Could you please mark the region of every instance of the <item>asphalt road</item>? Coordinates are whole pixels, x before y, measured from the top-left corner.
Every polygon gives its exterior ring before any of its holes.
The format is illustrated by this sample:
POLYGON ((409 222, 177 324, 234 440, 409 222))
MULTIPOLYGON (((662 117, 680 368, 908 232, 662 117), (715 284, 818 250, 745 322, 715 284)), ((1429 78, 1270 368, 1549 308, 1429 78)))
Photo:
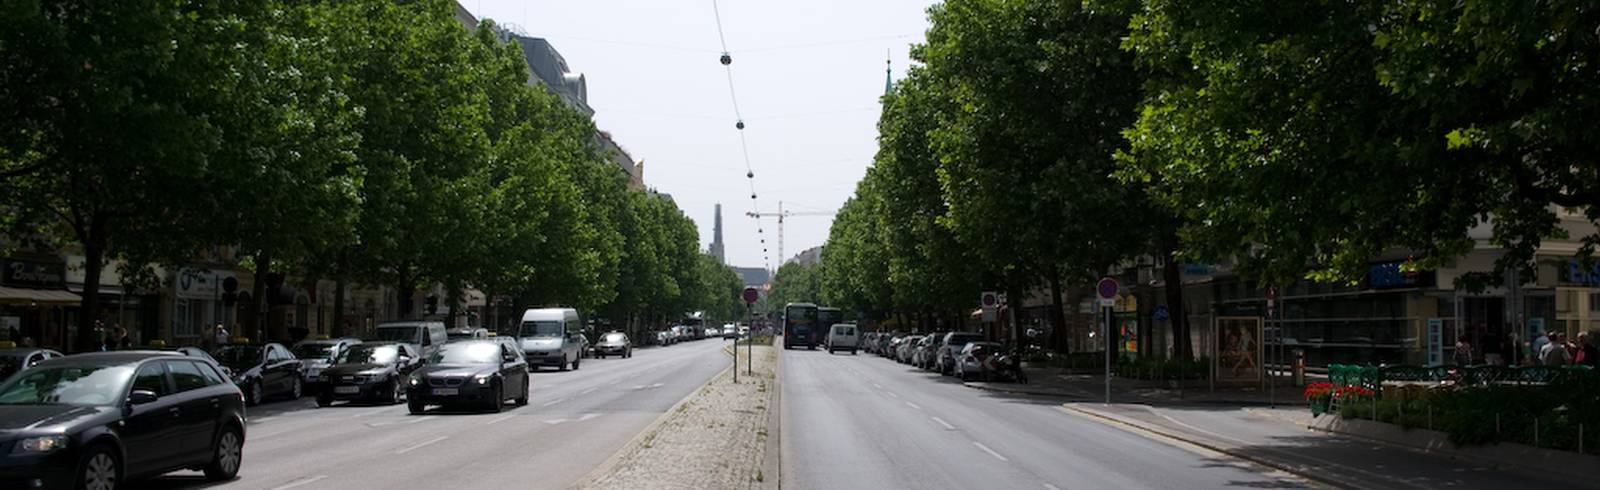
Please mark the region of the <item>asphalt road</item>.
POLYGON ((1058 400, 1001 394, 962 387, 954 378, 928 373, 868 353, 831 355, 824 351, 782 351, 782 482, 785 487, 807 489, 879 488, 960 489, 983 488, 1034 489, 1109 488, 1296 488, 1316 486, 1302 479, 1195 447, 1153 439, 1062 411, 1058 400))
POLYGON ((584 359, 578 371, 559 372, 547 367, 531 375, 530 403, 522 408, 507 404, 503 413, 452 413, 433 408, 425 415, 411 416, 404 405, 340 405, 318 409, 313 398, 269 403, 251 409, 242 468, 236 480, 210 486, 196 472, 183 472, 136 484, 134 488, 161 489, 222 487, 247 489, 450 488, 566 488, 613 455, 654 420, 731 363, 721 351, 728 341, 709 339, 666 347, 635 350, 633 358, 584 359))

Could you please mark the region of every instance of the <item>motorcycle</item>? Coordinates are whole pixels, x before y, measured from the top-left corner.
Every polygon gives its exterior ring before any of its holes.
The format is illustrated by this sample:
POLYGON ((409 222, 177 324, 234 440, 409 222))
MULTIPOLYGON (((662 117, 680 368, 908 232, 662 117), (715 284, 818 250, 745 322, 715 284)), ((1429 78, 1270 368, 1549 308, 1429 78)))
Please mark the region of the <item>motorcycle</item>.
POLYGON ((1011 380, 1021 384, 1028 384, 1028 377, 1020 365, 1020 353, 1014 350, 1008 350, 990 356, 986 361, 986 374, 994 373, 1005 379, 1011 380))

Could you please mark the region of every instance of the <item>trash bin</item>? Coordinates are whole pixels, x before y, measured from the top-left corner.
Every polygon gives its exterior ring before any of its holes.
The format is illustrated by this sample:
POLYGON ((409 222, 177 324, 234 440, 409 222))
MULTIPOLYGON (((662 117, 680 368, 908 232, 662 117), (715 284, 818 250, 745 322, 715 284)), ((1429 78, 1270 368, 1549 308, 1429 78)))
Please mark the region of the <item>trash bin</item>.
POLYGON ((1292 375, 1294 386, 1305 386, 1305 371, 1306 367, 1305 360, 1305 351, 1302 349, 1294 349, 1294 359, 1292 367, 1292 375))

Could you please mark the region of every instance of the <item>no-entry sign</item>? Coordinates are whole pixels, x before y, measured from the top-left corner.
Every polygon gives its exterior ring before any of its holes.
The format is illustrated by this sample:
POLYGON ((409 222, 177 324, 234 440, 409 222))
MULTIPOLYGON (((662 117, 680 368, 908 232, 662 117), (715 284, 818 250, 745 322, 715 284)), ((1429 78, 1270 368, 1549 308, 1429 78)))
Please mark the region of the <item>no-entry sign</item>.
POLYGON ((746 303, 753 304, 759 300, 759 291, 753 287, 748 287, 743 290, 742 297, 746 303))
POLYGON ((1097 295, 1101 306, 1109 306, 1113 305, 1120 289, 1118 282, 1114 278, 1106 277, 1100 280, 1097 285, 1097 295))

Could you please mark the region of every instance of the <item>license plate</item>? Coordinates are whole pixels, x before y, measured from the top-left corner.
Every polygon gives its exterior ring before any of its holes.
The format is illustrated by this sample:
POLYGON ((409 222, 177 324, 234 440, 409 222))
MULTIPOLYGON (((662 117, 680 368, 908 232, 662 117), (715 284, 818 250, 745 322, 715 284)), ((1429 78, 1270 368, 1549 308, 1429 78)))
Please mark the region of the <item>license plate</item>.
POLYGON ((436 396, 454 396, 459 394, 459 390, 455 388, 434 388, 431 393, 436 396))
POLYGON ((338 386, 334 388, 334 392, 340 394, 355 394, 360 392, 360 388, 357 386, 338 386))

